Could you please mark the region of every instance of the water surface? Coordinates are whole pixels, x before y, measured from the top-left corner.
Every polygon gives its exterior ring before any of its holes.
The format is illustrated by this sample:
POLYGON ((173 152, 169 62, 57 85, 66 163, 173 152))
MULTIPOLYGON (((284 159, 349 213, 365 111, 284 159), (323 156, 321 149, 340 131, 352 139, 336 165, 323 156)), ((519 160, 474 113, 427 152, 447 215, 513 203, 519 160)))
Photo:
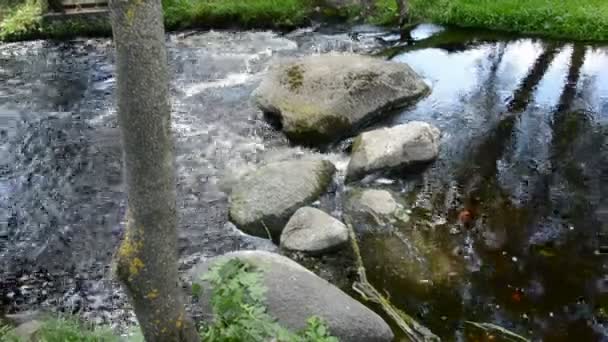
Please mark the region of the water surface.
MULTIPOLYGON (((411 65, 433 88, 431 96, 374 126, 388 126, 415 120, 430 121, 442 130, 441 157, 424 172, 390 174, 381 183, 369 179, 358 185, 393 190, 412 209, 412 223, 385 236, 361 239, 372 282, 389 293, 393 301, 447 340, 464 339, 462 328, 464 320, 490 321, 536 339, 568 341, 575 337, 584 340, 607 340, 608 258, 598 254, 598 232, 608 225, 608 203, 603 194, 608 185, 608 48, 442 28, 426 24, 412 32, 412 42, 399 44, 397 35, 372 27, 305 29, 285 35, 268 32, 223 32, 185 33, 168 36, 178 190, 181 266, 184 270, 200 258, 242 248, 274 249, 266 242, 242 235, 227 220, 227 187, 244 172, 262 163, 319 153, 292 145, 268 124, 248 97, 276 57, 335 52, 377 53, 411 65), (400 261, 412 254, 413 238, 426 242, 433 257, 431 264, 420 262, 419 273, 407 274, 400 261), (466 225, 459 224, 458 215, 466 209, 472 218, 466 225)), ((0 45, 0 269, 4 311, 40 308, 80 313, 100 323, 120 324, 132 318, 123 294, 110 277, 110 259, 122 233, 125 198, 114 99, 115 82, 111 41, 100 39, 62 43, 42 41, 0 45)), ((324 154, 343 172, 349 156, 339 145, 324 154)))

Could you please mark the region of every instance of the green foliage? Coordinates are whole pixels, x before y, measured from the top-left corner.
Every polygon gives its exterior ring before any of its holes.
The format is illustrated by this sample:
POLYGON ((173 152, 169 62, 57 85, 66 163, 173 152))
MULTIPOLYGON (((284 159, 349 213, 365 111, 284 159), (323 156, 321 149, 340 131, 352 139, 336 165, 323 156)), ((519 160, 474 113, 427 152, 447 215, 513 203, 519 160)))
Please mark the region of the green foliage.
POLYGON ((112 334, 110 330, 97 328, 88 325, 74 319, 59 318, 45 321, 39 333, 39 340, 42 342, 110 342, 119 341, 119 339, 112 334))
POLYGON ((41 36, 56 39, 68 39, 77 36, 88 36, 111 35, 111 28, 109 23, 103 20, 97 19, 90 19, 85 21, 85 19, 70 19, 72 20, 58 21, 42 25, 41 28, 41 36))
POLYGON ((304 23, 312 9, 308 0, 249 0, 245 1, 239 0, 162 0, 165 12, 165 22, 169 28, 199 26, 222 26, 237 25, 247 27, 292 27, 304 23))
MULTIPOLYGON (((560 38, 580 40, 608 40, 608 1, 602 0, 588 0, 584 1, 572 0, 410 0, 410 14, 414 20, 429 20, 437 23, 454 25, 464 27, 484 28, 528 34, 537 34, 555 38, 560 38)), ((395 0, 376 0, 377 11, 371 21, 382 24, 395 24, 397 19, 395 0)))
MULTIPOLYGON (((311 0, 162 0, 167 28, 172 29, 195 27, 225 27, 229 26, 250 27, 291 28, 306 23, 313 8, 311 0)), ((108 24, 98 20, 88 21, 67 21, 49 25, 43 24, 41 19, 44 9, 43 0, 27 0, 21 3, 17 0, 0 0, 0 40, 20 40, 34 38, 70 38, 75 36, 100 35, 109 35, 111 30, 108 24)))
POLYGON ((214 317, 212 324, 203 328, 201 332, 202 341, 210 342, 264 341, 273 339, 285 342, 338 342, 336 338, 331 336, 325 324, 317 317, 310 318, 307 323, 307 329, 295 334, 280 326, 275 319, 268 314, 264 303, 266 290, 262 282, 262 272, 251 265, 235 259, 215 264, 202 279, 209 282, 213 288, 211 301, 214 317))
POLYGON ((15 39, 26 36, 39 31, 42 12, 42 6, 37 0, 29 0, 26 2, 17 6, 11 10, 8 10, 8 14, 4 17, 0 23, 0 40, 15 39))
POLYGON ((19 342, 18 338, 12 333, 12 329, 13 329, 11 326, 0 323, 0 341, 3 342, 19 342))
MULTIPOLYGON (((48 320, 44 322, 41 328, 36 334, 36 340, 42 342, 118 342, 119 338, 113 335, 109 329, 101 329, 86 325, 74 319, 60 318, 48 320)), ((22 340, 12 333, 12 327, 8 326, 0 326, 0 341, 5 342, 22 342, 22 340)))

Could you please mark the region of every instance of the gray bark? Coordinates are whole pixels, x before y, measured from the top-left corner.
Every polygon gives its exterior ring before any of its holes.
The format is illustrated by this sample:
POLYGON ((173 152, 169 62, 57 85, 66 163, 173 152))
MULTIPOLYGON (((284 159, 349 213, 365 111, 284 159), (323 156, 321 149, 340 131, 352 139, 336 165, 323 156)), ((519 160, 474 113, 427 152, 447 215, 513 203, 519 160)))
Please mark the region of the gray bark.
POLYGON ((409 11, 409 7, 408 0, 396 0, 397 4, 397 8, 399 17, 399 21, 398 23, 400 28, 404 28, 403 27, 406 22, 408 18, 409 11))
POLYGON ((170 123, 169 82, 161 0, 111 0, 110 5, 110 14, 116 50, 118 111, 119 123, 121 128, 126 168, 126 178, 128 198, 128 209, 125 237, 116 255, 116 273, 126 287, 146 341, 198 341, 199 337, 191 320, 186 314, 183 302, 183 294, 178 284, 177 263, 176 199, 173 151, 170 123))

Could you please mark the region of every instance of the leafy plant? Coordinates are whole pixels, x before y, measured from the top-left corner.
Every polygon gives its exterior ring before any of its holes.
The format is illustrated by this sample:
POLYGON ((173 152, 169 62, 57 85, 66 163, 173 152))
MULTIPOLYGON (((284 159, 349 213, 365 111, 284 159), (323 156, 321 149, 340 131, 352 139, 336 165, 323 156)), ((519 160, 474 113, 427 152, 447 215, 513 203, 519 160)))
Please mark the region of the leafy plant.
POLYGON ((0 23, 0 40, 4 40, 10 38, 16 38, 28 35, 39 30, 42 12, 42 7, 38 1, 30 0, 19 6, 18 6, 7 15, 0 23))
POLYGON ((277 341, 288 342, 338 342, 337 338, 331 336, 325 323, 319 317, 311 317, 307 322, 307 328, 299 333, 293 333, 280 326, 274 318, 268 314, 264 303, 266 290, 262 281, 263 273, 254 266, 237 259, 233 259, 214 265, 202 279, 209 282, 212 287, 211 305, 213 310, 214 316, 213 322, 201 330, 202 341, 211 342, 264 341, 273 339, 277 341))

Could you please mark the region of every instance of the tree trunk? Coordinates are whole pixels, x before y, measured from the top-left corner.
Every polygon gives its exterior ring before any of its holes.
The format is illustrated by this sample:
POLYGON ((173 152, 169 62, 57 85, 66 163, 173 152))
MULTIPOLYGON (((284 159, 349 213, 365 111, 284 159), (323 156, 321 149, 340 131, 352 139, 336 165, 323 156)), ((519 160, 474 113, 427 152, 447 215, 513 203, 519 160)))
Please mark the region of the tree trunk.
POLYGON ((408 18, 409 7, 408 0, 396 0, 397 4, 397 8, 398 12, 399 20, 398 24, 400 29, 404 26, 408 18))
POLYGON ((361 0, 362 13, 361 14, 364 19, 369 17, 374 13, 375 9, 375 1, 373 0, 361 0))
POLYGON ((116 254, 116 274, 126 287, 146 341, 200 341, 191 319, 186 315, 183 300, 183 294, 178 284, 177 264, 176 197, 173 152, 173 144, 171 136, 168 71, 161 0, 110 0, 110 15, 116 49, 118 112, 125 158, 128 201, 128 210, 125 237, 116 254))

